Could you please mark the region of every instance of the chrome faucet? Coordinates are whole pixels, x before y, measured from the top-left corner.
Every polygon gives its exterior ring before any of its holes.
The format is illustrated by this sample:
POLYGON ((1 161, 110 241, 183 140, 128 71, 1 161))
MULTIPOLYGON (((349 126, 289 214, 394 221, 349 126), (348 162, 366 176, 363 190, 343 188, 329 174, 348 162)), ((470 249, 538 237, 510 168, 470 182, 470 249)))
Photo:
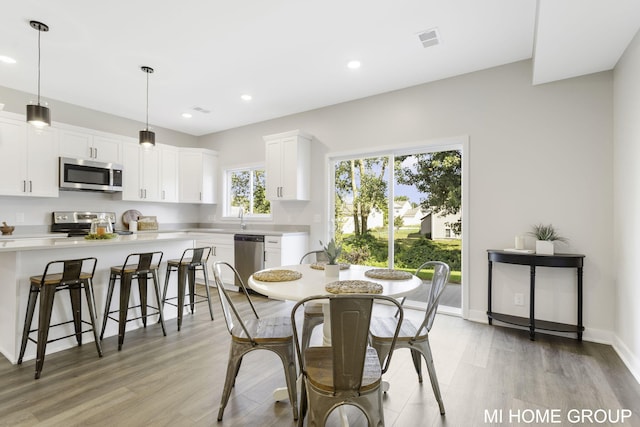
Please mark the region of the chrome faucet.
POLYGON ((245 230, 247 225, 246 224, 244 221, 244 209, 242 208, 239 209, 238 218, 240 218, 240 226, 242 230, 245 230))

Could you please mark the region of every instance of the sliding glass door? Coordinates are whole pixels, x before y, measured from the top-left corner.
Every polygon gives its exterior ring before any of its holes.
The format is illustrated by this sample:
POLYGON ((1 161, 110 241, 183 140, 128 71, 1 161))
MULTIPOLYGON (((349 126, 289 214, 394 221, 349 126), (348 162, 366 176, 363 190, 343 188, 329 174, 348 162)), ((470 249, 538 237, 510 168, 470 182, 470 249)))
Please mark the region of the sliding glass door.
MULTIPOLYGON (((419 266, 426 261, 435 260, 446 262, 452 269, 451 283, 441 303, 456 308, 461 308, 461 271, 462 149, 432 150, 419 150, 410 150, 369 155, 354 155, 334 158, 332 162, 335 188, 333 204, 334 210, 334 232, 336 239, 343 243, 343 257, 346 262, 382 268, 402 269, 414 273, 419 266)), ((417 306, 427 300, 424 290, 409 297, 417 306)), ((430 282, 431 272, 426 271, 421 276, 425 281, 430 282)))

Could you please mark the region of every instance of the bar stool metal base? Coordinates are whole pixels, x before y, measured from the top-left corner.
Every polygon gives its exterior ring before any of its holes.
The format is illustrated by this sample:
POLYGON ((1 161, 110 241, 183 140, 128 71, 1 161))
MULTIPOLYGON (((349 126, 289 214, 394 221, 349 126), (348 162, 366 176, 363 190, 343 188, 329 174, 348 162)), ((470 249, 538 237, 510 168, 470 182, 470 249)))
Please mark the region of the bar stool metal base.
POLYGON ((115 266, 111 268, 107 298, 100 337, 102 341, 108 319, 119 322, 118 345, 119 352, 123 345, 127 322, 142 319, 143 325, 146 329, 148 316, 158 315, 164 337, 166 333, 162 309, 158 276, 158 267, 161 262, 163 253, 159 251, 147 253, 137 253, 128 255, 123 266, 115 266), (137 280, 140 299, 140 305, 129 306, 132 280, 137 280), (111 304, 115 283, 119 279, 120 281, 120 293, 119 308, 115 310, 109 310, 111 304), (148 304, 147 295, 147 282, 149 278, 153 281, 153 287, 156 298, 157 307, 148 304), (140 309, 141 315, 129 319, 129 311, 136 309, 140 309), (119 317, 110 316, 117 312, 119 317), (150 307, 152 312, 147 311, 150 307))
POLYGON ((22 363, 28 340, 37 345, 36 356, 35 379, 40 378, 43 367, 46 349, 48 343, 75 336, 78 345, 82 345, 82 333, 93 332, 96 347, 99 357, 102 357, 102 351, 97 334, 95 300, 92 281, 98 259, 90 257, 81 259, 54 261, 48 263, 42 276, 33 276, 29 279, 31 284, 26 313, 18 364, 22 363), (73 320, 50 325, 55 294, 63 290, 69 290, 73 320), (53 339, 48 338, 50 328, 63 325, 74 323, 74 333, 53 339), (81 297, 81 290, 84 289, 90 318, 90 322, 82 320, 81 297), (31 329, 32 322, 38 296, 40 296, 38 325, 38 329, 31 329), (55 269, 62 265, 62 273, 49 273, 50 269, 55 269), (83 272, 83 265, 91 265, 91 273, 83 272), (33 332, 37 332, 37 340, 30 337, 33 332), (91 325, 90 329, 83 330, 83 325, 91 325))
POLYGON ((182 323, 184 307, 189 307, 192 315, 195 310, 195 304, 207 301, 209 309, 211 320, 214 320, 213 310, 211 302, 207 269, 207 261, 211 251, 211 247, 202 247, 200 248, 189 248, 184 251, 182 257, 178 260, 171 260, 167 261, 167 268, 165 280, 162 304, 167 304, 177 307, 177 323, 178 331, 180 331, 182 323), (178 271, 177 288, 177 296, 167 298, 167 294, 170 275, 172 271, 178 271), (201 270, 203 274, 206 295, 197 294, 195 287, 195 274, 197 270, 201 270), (185 304, 186 291, 187 281, 189 286, 189 293, 190 299, 188 304, 185 304), (177 299, 176 303, 170 302, 177 299))

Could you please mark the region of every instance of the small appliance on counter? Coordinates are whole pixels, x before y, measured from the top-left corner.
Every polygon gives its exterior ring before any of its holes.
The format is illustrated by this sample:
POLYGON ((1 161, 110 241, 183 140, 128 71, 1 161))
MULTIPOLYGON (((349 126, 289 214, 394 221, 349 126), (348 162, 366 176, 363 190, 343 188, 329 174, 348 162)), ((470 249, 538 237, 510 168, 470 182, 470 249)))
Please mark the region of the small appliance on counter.
MULTIPOLYGON (((68 237, 89 235, 92 230, 92 226, 95 227, 95 232, 97 235, 97 229, 100 225, 105 228, 104 232, 107 232, 110 226, 111 230, 115 229, 116 216, 114 212, 68 211, 58 211, 52 213, 52 219, 51 232, 63 232, 67 233, 68 237)), ((130 234, 129 232, 113 231, 118 234, 130 234)))

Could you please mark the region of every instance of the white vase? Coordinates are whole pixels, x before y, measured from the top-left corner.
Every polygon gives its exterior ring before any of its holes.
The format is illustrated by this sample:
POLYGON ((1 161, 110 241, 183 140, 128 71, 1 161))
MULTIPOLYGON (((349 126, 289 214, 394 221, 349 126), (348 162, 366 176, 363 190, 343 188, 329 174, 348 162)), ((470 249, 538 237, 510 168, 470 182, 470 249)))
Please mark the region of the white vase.
POLYGON ((536 243, 536 254, 547 255, 553 255, 554 253, 554 245, 553 241, 549 241, 537 240, 536 243))
POLYGON ((336 264, 327 264, 325 265, 324 266, 325 276, 328 277, 339 277, 340 265, 336 264))

